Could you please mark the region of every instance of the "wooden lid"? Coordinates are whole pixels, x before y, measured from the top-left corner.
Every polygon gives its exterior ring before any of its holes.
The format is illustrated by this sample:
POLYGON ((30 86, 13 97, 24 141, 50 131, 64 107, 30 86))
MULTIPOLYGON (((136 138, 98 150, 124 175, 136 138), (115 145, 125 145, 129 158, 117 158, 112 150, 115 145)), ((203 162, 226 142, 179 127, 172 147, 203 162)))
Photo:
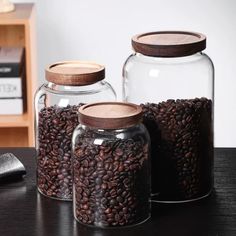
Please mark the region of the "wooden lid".
POLYGON ((193 32, 177 31, 160 31, 158 32, 151 32, 137 35, 132 38, 132 45, 134 50, 144 55, 158 57, 179 57, 191 55, 198 52, 203 51, 206 47, 206 36, 202 34, 193 32))
POLYGON ((126 128, 135 125, 141 121, 142 117, 142 110, 140 106, 131 103, 111 102, 101 102, 99 103, 94 103, 85 105, 79 108, 79 121, 80 123, 91 127, 103 129, 117 129, 126 128))
POLYGON ((45 76, 47 80, 47 81, 60 85, 69 85, 73 86, 80 85, 80 86, 92 84, 105 78, 105 67, 101 65, 95 63, 83 61, 68 61, 64 62, 59 62, 48 66, 45 70, 45 76))

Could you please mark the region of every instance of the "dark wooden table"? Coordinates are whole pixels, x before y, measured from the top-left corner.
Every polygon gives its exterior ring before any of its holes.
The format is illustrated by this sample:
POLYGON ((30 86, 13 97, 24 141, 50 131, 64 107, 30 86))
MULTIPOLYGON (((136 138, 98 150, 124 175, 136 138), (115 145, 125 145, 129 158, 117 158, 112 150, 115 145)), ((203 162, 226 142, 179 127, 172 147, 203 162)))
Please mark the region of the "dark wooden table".
POLYGON ((75 222, 73 218, 71 202, 63 202, 46 198, 37 193, 35 182, 35 149, 20 148, 16 149, 0 149, 0 154, 7 152, 11 152, 18 156, 25 166, 27 170, 27 174, 24 180, 15 182, 1 183, 0 188, 0 236, 72 236, 76 235, 83 236, 144 236, 167 236, 171 235, 184 236, 236 236, 236 149, 216 149, 215 154, 215 191, 209 198, 197 202, 185 204, 153 204, 152 209, 152 218, 147 222, 141 225, 135 227, 120 229, 97 229, 83 226, 75 222))

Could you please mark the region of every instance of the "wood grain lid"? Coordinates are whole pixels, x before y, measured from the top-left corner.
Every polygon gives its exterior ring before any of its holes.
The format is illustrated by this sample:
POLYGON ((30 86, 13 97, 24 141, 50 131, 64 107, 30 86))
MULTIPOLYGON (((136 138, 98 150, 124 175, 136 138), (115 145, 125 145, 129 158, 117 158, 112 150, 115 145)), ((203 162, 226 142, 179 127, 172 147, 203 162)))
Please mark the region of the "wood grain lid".
POLYGON ((117 129, 126 128, 138 124, 142 119, 142 110, 140 106, 131 103, 111 102, 102 102, 98 103, 94 103, 85 105, 79 108, 79 121, 80 123, 91 127, 103 129, 117 129))
POLYGON ((183 31, 161 31, 157 32, 150 32, 142 34, 137 35, 132 38, 132 46, 135 51, 140 53, 144 55, 158 57, 179 57, 191 55, 198 52, 203 51, 206 47, 206 36, 200 33, 183 31))
POLYGON ((92 62, 80 61, 67 61, 63 62, 59 62, 48 66, 45 70, 45 76, 47 80, 47 81, 60 85, 69 85, 74 86, 78 85, 80 86, 92 84, 105 78, 105 67, 101 65, 92 62))

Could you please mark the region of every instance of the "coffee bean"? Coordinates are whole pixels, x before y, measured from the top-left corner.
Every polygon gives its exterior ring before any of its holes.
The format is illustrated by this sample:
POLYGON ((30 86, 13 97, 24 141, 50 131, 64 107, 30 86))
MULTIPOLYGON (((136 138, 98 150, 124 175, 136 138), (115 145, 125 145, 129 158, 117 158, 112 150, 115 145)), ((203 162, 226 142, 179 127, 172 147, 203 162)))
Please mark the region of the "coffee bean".
POLYGON ((95 179, 97 185, 101 185, 102 183, 102 179, 100 177, 95 179))
POLYGON ((104 183, 101 185, 102 189, 105 189, 103 190, 107 189, 107 184, 104 183))
POLYGON ((149 158, 149 145, 143 137, 137 135, 135 139, 117 139, 105 141, 99 146, 88 140, 94 140, 96 133, 88 130, 79 136, 80 142, 76 143, 73 152, 73 162, 74 184, 75 191, 74 198, 75 217, 82 223, 106 227, 129 225, 141 222, 148 217, 149 212, 150 184, 150 174, 148 158, 149 158), (86 218, 80 216, 82 208, 85 210, 85 204, 87 209, 83 214, 86 218), (89 189, 89 193, 86 198, 80 192, 85 192, 89 189), (91 166, 91 171, 88 175, 84 170, 91 166), (94 184, 93 188, 89 185, 83 184, 87 181, 94 184))
POLYGON ((110 204, 111 206, 115 206, 117 203, 118 202, 114 199, 111 199, 110 204))
POLYGON ((118 202, 122 203, 124 201, 122 197, 120 196, 118 196, 117 199, 118 202))
POLYGON ((107 208, 104 212, 107 214, 110 214, 111 212, 111 208, 107 208))
POLYGON ((196 98, 194 99, 181 99, 164 101, 157 104, 153 103, 141 104, 143 111, 143 122, 149 132, 151 138, 152 186, 152 193, 158 193, 159 200, 167 200, 172 201, 187 200, 200 197, 205 195, 210 191, 212 183, 211 175, 213 159, 213 134, 212 129, 213 125, 212 118, 212 101, 205 98, 196 98))
POLYGON ((38 153, 37 162, 37 177, 38 187, 41 193, 47 196, 56 198, 60 199, 71 200, 72 198, 72 189, 71 166, 71 146, 72 132, 78 124, 78 109, 82 104, 77 105, 79 106, 68 106, 63 108, 56 106, 46 107, 40 110, 39 114, 38 127, 37 149, 38 153), (51 191, 47 191, 46 185, 41 185, 40 182, 45 182, 50 190, 51 191))

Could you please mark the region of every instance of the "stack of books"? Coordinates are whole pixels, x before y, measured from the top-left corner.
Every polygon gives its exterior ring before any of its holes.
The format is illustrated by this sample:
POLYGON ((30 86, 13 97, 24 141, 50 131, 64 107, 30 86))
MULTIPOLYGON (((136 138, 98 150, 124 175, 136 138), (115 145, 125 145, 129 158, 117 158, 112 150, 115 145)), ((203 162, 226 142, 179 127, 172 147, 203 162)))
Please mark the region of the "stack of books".
POLYGON ((0 115, 11 115, 22 114, 24 110, 23 101, 25 74, 24 48, 18 47, 0 47, 0 115))

